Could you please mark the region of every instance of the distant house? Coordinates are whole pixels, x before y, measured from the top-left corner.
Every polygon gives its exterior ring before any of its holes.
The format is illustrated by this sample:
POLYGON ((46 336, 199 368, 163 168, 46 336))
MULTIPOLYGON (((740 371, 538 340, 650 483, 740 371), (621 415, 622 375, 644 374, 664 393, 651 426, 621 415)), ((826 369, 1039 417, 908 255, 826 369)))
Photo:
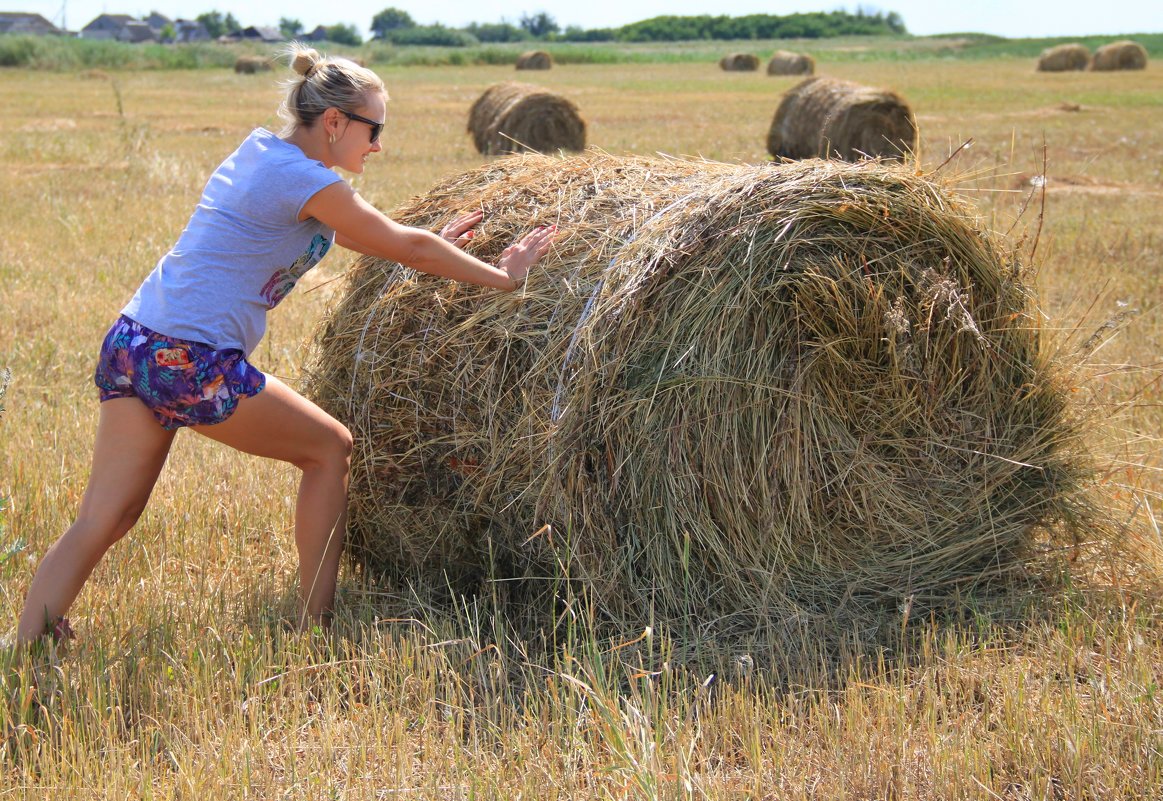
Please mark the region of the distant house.
POLYGON ((327 31, 326 27, 322 25, 318 25, 314 30, 299 37, 301 41, 314 42, 322 42, 327 40, 327 31))
POLYGON ((209 41, 211 37, 204 24, 196 20, 178 19, 174 21, 175 40, 179 43, 185 43, 203 41, 209 41))
POLYGON ((147 22, 135 20, 130 20, 124 26, 118 38, 121 41, 132 43, 138 43, 158 40, 158 36, 147 22))
POLYGON ((250 26, 237 33, 238 39, 244 41, 258 41, 270 43, 275 43, 284 41, 284 37, 278 28, 266 26, 250 26))
POLYGON ((61 35, 65 33, 39 14, 20 12, 0 12, 0 34, 10 33, 15 34, 40 35, 61 35))
POLYGON ((173 21, 164 15, 154 11, 142 21, 147 25, 153 33, 155 40, 166 43, 172 43, 175 39, 175 31, 173 21))
POLYGON ((159 35, 164 28, 169 25, 173 25, 173 21, 164 15, 154 11, 147 17, 143 21, 159 35))
POLYGON ((120 14, 101 14, 80 30, 81 38, 100 40, 119 40, 127 23, 135 21, 132 16, 120 14))
POLYGON ((118 14, 101 14, 82 29, 80 33, 81 38, 101 40, 113 40, 132 43, 137 43, 158 40, 158 36, 146 21, 137 20, 133 16, 118 14))

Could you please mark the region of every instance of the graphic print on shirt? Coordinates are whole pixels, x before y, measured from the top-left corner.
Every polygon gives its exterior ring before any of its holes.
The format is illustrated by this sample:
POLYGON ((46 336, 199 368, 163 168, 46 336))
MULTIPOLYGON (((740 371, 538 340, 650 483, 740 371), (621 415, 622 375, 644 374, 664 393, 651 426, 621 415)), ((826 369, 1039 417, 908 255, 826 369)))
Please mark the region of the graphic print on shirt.
POLYGON ((287 296, 301 277, 324 257, 330 247, 330 239, 317 233, 306 250, 289 268, 282 268, 276 271, 261 289, 260 294, 266 302, 268 309, 273 309, 287 296))

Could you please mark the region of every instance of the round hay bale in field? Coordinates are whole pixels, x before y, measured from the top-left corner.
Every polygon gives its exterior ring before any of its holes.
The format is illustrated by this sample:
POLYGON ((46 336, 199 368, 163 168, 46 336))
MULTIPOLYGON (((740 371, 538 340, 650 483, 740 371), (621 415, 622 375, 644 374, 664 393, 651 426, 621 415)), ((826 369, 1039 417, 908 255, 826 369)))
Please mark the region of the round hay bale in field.
POLYGON ((516 64, 516 70, 547 70, 552 68, 553 64, 553 60, 551 54, 545 51, 538 50, 523 52, 518 58, 516 64))
POLYGON ((904 598, 919 605, 947 598, 982 578, 1020 569, 1040 545, 1068 535, 1050 524, 1074 514, 1079 474, 1073 451, 1081 429, 1069 414, 1069 384, 1039 342, 1038 317, 1018 264, 980 227, 967 204, 905 168, 878 162, 809 161, 755 166, 587 153, 567 160, 521 154, 450 179, 392 214, 401 222, 436 230, 468 208, 486 213, 472 251, 493 262, 514 238, 540 223, 560 226, 551 252, 518 292, 507 294, 430 277, 377 258, 363 258, 351 269, 345 293, 319 327, 307 394, 353 430, 349 553, 367 568, 445 571, 457 581, 491 576, 537 590, 565 580, 581 582, 615 622, 687 627, 706 636, 753 635, 785 621, 894 611, 904 598))
POLYGON ((767 142, 767 150, 773 157, 796 159, 820 157, 853 161, 868 157, 901 159, 915 150, 917 133, 914 115, 905 100, 896 93, 832 78, 816 77, 802 82, 785 93, 770 126, 767 142))
POLYGON ((487 155, 507 154, 530 150, 541 153, 552 153, 559 150, 584 151, 586 138, 585 124, 576 105, 567 99, 543 88, 518 82, 504 82, 490 87, 475 101, 470 110, 467 126, 478 152, 487 155))
POLYGON ((787 75, 813 75, 815 70, 815 59, 809 55, 780 50, 775 52, 767 64, 767 74, 780 76, 787 75))
POLYGON ((1090 62, 1090 52, 1084 45, 1072 43, 1048 48, 1041 53, 1038 60, 1036 70, 1048 72, 1086 70, 1090 62))
POLYGON ((1143 46, 1133 41, 1125 40, 1112 43, 1099 47, 1095 52, 1091 65, 1091 69, 1097 71, 1138 70, 1146 68, 1148 60, 1147 52, 1143 46))
POLYGON ((759 69, 760 59, 756 55, 745 53, 733 53, 725 56, 721 58, 719 64, 722 70, 729 71, 755 71, 759 69))
POLYGON ((255 56, 245 55, 237 57, 234 67, 234 72, 238 74, 256 74, 260 72, 271 71, 272 67, 270 60, 262 56, 255 56))

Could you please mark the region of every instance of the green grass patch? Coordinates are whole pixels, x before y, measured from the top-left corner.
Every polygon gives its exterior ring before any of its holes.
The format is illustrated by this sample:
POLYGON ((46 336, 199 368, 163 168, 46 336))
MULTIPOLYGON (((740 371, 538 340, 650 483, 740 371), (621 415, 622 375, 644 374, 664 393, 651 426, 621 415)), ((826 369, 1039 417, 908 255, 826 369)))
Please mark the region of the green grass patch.
MULTIPOLYGON (((535 44, 551 53, 557 64, 715 63, 726 52, 747 51, 766 59, 778 48, 807 52, 826 62, 904 62, 953 59, 1034 58, 1045 48, 1066 42, 1078 42, 1092 49, 1122 38, 1131 38, 1143 45, 1152 57, 1163 55, 1163 33, 1106 36, 1012 39, 971 32, 924 37, 908 36, 848 36, 835 38, 732 41, 706 40, 683 42, 632 43, 616 42, 576 43, 559 42, 535 44)), ((142 44, 15 35, 0 37, 0 67, 24 67, 57 72, 91 68, 144 70, 230 68, 240 55, 274 55, 275 47, 248 44, 197 43, 177 45, 142 44)), ((535 43, 524 42, 453 47, 393 44, 384 42, 371 42, 355 48, 327 43, 319 48, 331 54, 359 57, 371 65, 414 66, 513 65, 518 54, 535 43)))

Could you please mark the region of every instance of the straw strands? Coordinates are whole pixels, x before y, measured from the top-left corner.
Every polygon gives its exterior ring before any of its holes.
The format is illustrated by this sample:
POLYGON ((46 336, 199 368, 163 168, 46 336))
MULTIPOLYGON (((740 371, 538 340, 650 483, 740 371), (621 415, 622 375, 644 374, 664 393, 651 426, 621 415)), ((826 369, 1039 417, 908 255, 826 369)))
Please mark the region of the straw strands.
POLYGON ((467 126, 478 152, 487 155, 507 154, 529 150, 542 153, 551 153, 559 150, 580 151, 585 148, 586 127, 576 105, 564 97, 539 87, 517 82, 504 82, 490 87, 475 101, 470 110, 467 126))
POLYGON ((1075 43, 1070 43, 1048 48, 1041 53, 1038 60, 1036 70, 1045 72, 1074 71, 1086 70, 1091 58, 1089 50, 1083 45, 1075 43))
POLYGON ((779 50, 773 54, 767 65, 767 75, 813 75, 815 70, 815 61, 812 56, 788 51, 779 50))
POLYGON ((674 626, 700 635, 755 635, 759 628, 938 601, 986 577, 1020 570, 1043 538, 1061 536, 1053 524, 1079 510, 1079 428, 1070 413, 1062 369, 1047 356, 1020 266, 976 224, 964 203, 910 171, 881 163, 803 162, 753 166, 587 153, 567 160, 521 154, 449 179, 392 215, 402 222, 436 230, 467 208, 486 213, 473 253, 492 262, 516 236, 541 223, 560 226, 553 250, 520 291, 509 294, 434 279, 380 259, 364 258, 351 270, 346 291, 319 329, 307 392, 355 433, 350 504, 351 557, 371 569, 446 571, 456 581, 492 576, 544 592, 565 579, 582 584, 614 622, 674 626))
POLYGON ((913 113, 903 98, 893 92, 830 78, 818 77, 809 79, 786 91, 777 109, 768 133, 767 148, 771 156, 795 159, 819 157, 849 160, 872 157, 901 159, 916 148, 916 126, 913 113))
POLYGON ((1145 47, 1133 41, 1125 40, 1111 43, 1098 48, 1091 63, 1091 69, 1097 71, 1135 70, 1146 69, 1148 57, 1145 47))
POLYGON ((727 71, 754 71, 758 70, 760 62, 759 57, 752 54, 742 53, 733 53, 725 56, 721 58, 719 64, 721 69, 727 71))
POLYGON ((516 64, 516 70, 547 70, 553 67, 553 60, 551 54, 545 51, 528 51, 521 54, 518 58, 516 64))

